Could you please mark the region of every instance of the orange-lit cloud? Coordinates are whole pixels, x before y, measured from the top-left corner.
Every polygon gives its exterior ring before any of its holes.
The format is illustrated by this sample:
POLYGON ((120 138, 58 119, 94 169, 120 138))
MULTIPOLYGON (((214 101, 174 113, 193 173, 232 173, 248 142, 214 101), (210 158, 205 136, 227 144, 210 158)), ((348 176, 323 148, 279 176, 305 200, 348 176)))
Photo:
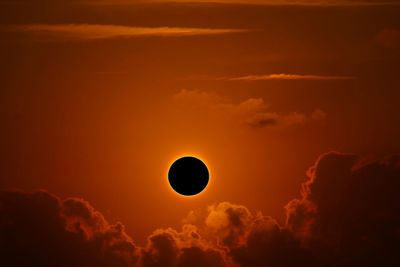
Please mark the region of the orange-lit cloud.
POLYGON ((268 74, 254 75, 250 75, 231 77, 220 77, 204 75, 196 76, 192 76, 185 79, 213 80, 234 81, 252 81, 275 80, 319 80, 323 81, 338 80, 352 80, 357 78, 353 76, 326 75, 322 75, 302 74, 289 74, 282 73, 278 74, 268 74))
POLYGON ((206 111, 212 113, 225 119, 231 119, 236 122, 249 126, 257 128, 270 127, 280 127, 303 124, 309 121, 324 119, 326 116, 325 112, 319 109, 315 109, 309 116, 303 113, 293 112, 285 114, 280 113, 269 110, 268 106, 262 98, 249 98, 237 104, 233 103, 230 99, 226 98, 215 93, 196 90, 186 90, 184 89, 174 96, 174 100, 183 108, 187 110, 193 110, 206 111))
POLYGON ((239 77, 226 78, 227 80, 236 81, 249 81, 270 80, 350 80, 356 78, 352 76, 338 76, 310 75, 288 74, 269 74, 267 75, 251 75, 239 77))
POLYGON ((142 247, 135 245, 132 238, 127 235, 122 224, 111 224, 85 200, 71 198, 62 200, 58 197, 44 191, 32 193, 9 191, 0 191, 0 255, 5 266, 33 265, 38 266, 196 266, 329 266, 395 266, 399 264, 398 252, 400 239, 398 189, 400 185, 400 157, 397 155, 362 164, 361 158, 355 155, 331 152, 321 156, 308 172, 308 180, 302 185, 301 192, 302 198, 291 200, 287 206, 287 219, 285 224, 280 224, 274 219, 259 212, 251 212, 247 207, 226 202, 211 205, 204 213, 192 212, 180 232, 172 228, 155 230, 148 238, 147 244, 142 247))
POLYGON ((319 6, 323 7, 330 6, 372 6, 395 5, 399 5, 399 1, 378 1, 358 0, 354 1, 348 0, 284 0, 218 0, 138 0, 120 0, 116 1, 104 0, 88 0, 84 1, 71 1, 76 4, 99 5, 128 5, 140 3, 198 3, 231 4, 260 5, 277 6, 319 6))
POLYGON ((199 28, 160 27, 138 27, 115 25, 80 24, 61 24, 57 25, 41 24, 33 24, 31 25, 19 25, 2 27, 1 31, 13 31, 33 35, 37 40, 50 41, 85 41, 116 38, 127 38, 151 36, 158 36, 162 37, 177 36, 214 35, 227 34, 246 32, 248 30, 238 29, 221 29, 199 28))
MULTIPOLYGON (((340 6, 347 7, 368 6, 381 6, 400 5, 400 2, 396 0, 381 1, 377 0, 367 1, 369 0, 357 0, 353 1, 349 0, 115 0, 117 1, 109 0, 61 0, 56 2, 58 3, 78 5, 130 5, 141 4, 164 3, 177 3, 190 4, 194 3, 217 4, 234 4, 255 5, 278 6, 315 6, 326 7, 333 6, 331 7, 340 6)), ((43 3, 54 4, 54 1, 44 0, 45 1, 33 0, 29 1, 23 0, 17 0, 15 1, 0 1, 0 4, 8 5, 13 4, 21 4, 38 2, 43 3)))

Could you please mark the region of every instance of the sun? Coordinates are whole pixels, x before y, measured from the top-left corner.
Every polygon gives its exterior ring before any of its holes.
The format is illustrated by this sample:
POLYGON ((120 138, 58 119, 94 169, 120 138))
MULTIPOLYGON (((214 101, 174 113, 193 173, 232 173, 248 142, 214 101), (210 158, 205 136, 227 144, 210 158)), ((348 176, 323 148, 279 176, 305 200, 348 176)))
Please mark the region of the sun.
POLYGON ((209 171, 205 163, 199 159, 195 157, 190 156, 186 156, 178 159, 170 166, 168 173, 168 180, 170 185, 174 191, 181 195, 186 196, 193 196, 197 195, 203 191, 207 186, 209 182, 209 171))

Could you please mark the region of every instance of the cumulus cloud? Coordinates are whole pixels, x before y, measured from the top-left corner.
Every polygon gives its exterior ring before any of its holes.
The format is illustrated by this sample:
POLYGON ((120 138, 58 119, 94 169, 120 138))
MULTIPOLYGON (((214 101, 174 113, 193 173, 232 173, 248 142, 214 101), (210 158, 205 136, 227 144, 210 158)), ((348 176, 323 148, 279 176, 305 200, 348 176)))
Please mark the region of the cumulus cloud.
POLYGON ((320 109, 316 109, 309 115, 297 112, 284 113, 280 113, 269 110, 268 106, 262 98, 249 98, 237 104, 234 103, 229 99, 212 92, 201 91, 197 90, 186 90, 182 90, 173 97, 174 101, 184 109, 193 111, 208 112, 225 119, 229 118, 236 122, 255 128, 274 127, 283 127, 303 124, 311 121, 315 121, 323 119, 326 117, 326 113, 320 109))
POLYGON ((288 214, 287 227, 301 231, 305 240, 316 255, 325 256, 324 259, 334 265, 345 266, 391 266, 395 262, 399 263, 399 259, 394 252, 399 250, 400 246, 398 242, 400 237, 400 203, 396 200, 397 190, 400 185, 400 159, 399 155, 367 163, 360 163, 360 156, 336 153, 329 153, 321 156, 313 167, 308 171, 309 179, 302 187, 302 199, 290 202, 287 208, 288 214))
POLYGON ((26 25, 20 25, 4 26, 0 28, 1 31, 6 32, 16 32, 33 36, 35 40, 44 41, 85 41, 106 39, 119 38, 127 38, 151 36, 169 37, 173 36, 178 37, 185 36, 208 35, 216 35, 237 33, 249 31, 248 30, 238 29, 221 29, 201 28, 167 27, 139 27, 116 25, 84 24, 58 24, 54 25, 48 24, 30 24, 26 25))
POLYGON ((398 255, 400 247, 400 205, 397 198, 400 181, 400 155, 395 155, 379 160, 366 162, 356 155, 331 152, 320 156, 307 173, 309 179, 301 185, 301 198, 291 200, 286 207, 287 221, 281 225, 275 219, 258 212, 252 212, 247 207, 226 202, 213 204, 204 211, 194 211, 190 213, 181 231, 169 228, 156 230, 150 235, 146 246, 139 248, 125 232, 122 223, 111 224, 85 200, 71 198, 64 200, 44 191, 32 193, 6 191, 0 192, 0 256, 5 266, 171 266, 208 266, 212 267, 237 266, 398 266, 400 262, 398 255))
POLYGON ((32 193, 2 191, 0 195, 0 257, 4 266, 127 266, 135 264, 138 259, 138 249, 129 236, 125 233, 123 224, 109 224, 99 212, 95 211, 88 202, 73 198, 62 200, 56 196, 44 191, 32 193))
POLYGON ((219 267, 226 266, 227 261, 224 257, 225 253, 217 247, 212 246, 200 236, 196 227, 192 225, 184 225, 182 232, 178 232, 175 230, 170 228, 165 230, 161 229, 156 230, 148 239, 148 243, 146 247, 142 249, 142 259, 138 264, 138 266, 204 266, 219 267))

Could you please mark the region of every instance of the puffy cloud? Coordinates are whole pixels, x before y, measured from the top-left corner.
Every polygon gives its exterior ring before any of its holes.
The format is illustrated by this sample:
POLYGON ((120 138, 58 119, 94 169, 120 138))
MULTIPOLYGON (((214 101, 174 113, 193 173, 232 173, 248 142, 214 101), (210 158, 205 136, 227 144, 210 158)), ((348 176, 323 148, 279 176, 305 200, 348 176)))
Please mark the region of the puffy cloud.
POLYGON ((178 254, 179 250, 174 236, 174 232, 168 231, 158 231, 149 237, 149 241, 148 246, 143 253, 143 266, 164 266, 166 267, 171 266, 176 266, 178 261, 178 254))
POLYGON ((231 250, 230 255, 233 257, 234 261, 240 264, 240 266, 303 266, 310 265, 314 266, 315 261, 313 259, 310 251, 302 247, 300 239, 296 238, 294 234, 287 229, 280 227, 275 220, 269 217, 263 217, 258 220, 252 225, 251 230, 246 240, 246 244, 238 248, 231 250))
POLYGON ((170 228, 165 230, 161 229, 156 230, 148 239, 148 243, 146 247, 142 249, 142 260, 138 266, 206 266, 215 267, 226 266, 227 262, 224 251, 221 250, 202 238, 198 232, 197 227, 192 225, 184 225, 182 232, 178 232, 175 230, 170 228))
POLYGON ((323 119, 326 117, 326 113, 318 108, 309 115, 303 113, 293 112, 284 114, 276 112, 270 111, 268 106, 262 98, 249 98, 237 104, 233 103, 230 99, 226 98, 215 93, 197 90, 189 90, 183 89, 173 97, 174 101, 186 110, 201 112, 208 112, 213 114, 213 117, 219 117, 224 119, 229 118, 236 122, 238 121, 242 124, 255 128, 261 128, 274 126, 277 127, 284 127, 303 124, 311 121, 315 121, 323 119))
POLYGON ((121 224, 110 224, 86 202, 78 199, 70 199, 63 201, 53 195, 43 191, 34 193, 12 192, 0 192, 0 257, 4 266, 131 266, 138 260, 137 248, 133 242, 126 234, 121 224))
POLYGON ((238 205, 234 205, 228 202, 223 202, 216 205, 211 205, 208 209, 209 213, 205 221, 206 225, 206 229, 211 235, 217 239, 217 244, 221 246, 225 246, 229 248, 233 248, 245 244, 245 239, 247 235, 252 222, 254 220, 253 216, 247 208, 243 206, 238 205))
POLYGON ((307 173, 309 178, 301 186, 301 198, 291 200, 286 207, 287 217, 285 224, 281 225, 274 219, 259 212, 252 212, 247 207, 226 202, 212 204, 206 211, 191 211, 180 232, 171 228, 155 230, 148 238, 147 246, 137 248, 120 223, 111 224, 85 200, 72 198, 64 200, 44 191, 32 193, 4 191, 0 193, 0 256, 5 266, 172 266, 208 266, 213 267, 236 266, 397 266, 400 262, 398 255, 400 248, 400 205, 397 198, 400 181, 400 156, 396 155, 379 160, 366 162, 356 155, 331 152, 321 156, 307 173))
POLYGON ((187 266, 196 267, 210 266, 213 267, 222 267, 226 266, 226 264, 221 256, 221 254, 214 250, 210 249, 205 251, 197 247, 191 247, 187 248, 183 248, 182 252, 178 266, 181 267, 187 266))
POLYGON ((400 205, 397 199, 397 190, 400 185, 400 156, 393 156, 380 160, 362 164, 360 157, 354 155, 335 153, 329 153, 320 157, 314 166, 308 172, 309 180, 303 184, 302 193, 303 199, 291 201, 288 206, 288 228, 297 230, 301 229, 305 240, 316 255, 323 256, 324 260, 330 263, 345 266, 357 265, 370 266, 388 266, 392 263, 400 261, 394 251, 399 251, 400 227, 400 205))

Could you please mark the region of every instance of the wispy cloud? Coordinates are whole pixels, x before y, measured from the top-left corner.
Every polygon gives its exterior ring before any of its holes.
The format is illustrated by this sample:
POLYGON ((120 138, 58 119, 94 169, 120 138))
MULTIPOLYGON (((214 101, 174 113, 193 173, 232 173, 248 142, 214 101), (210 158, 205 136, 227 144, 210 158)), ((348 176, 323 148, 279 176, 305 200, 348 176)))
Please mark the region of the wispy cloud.
POLYGON ((203 3, 208 4, 229 4, 252 5, 279 6, 301 6, 330 7, 340 6, 344 7, 371 6, 389 6, 400 5, 400 0, 394 0, 383 1, 377 0, 66 0, 62 1, 40 0, 6 0, 2 1, 0 0, 0 5, 32 4, 39 3, 53 4, 82 5, 108 5, 112 6, 121 5, 149 4, 160 3, 170 3, 193 4, 199 4, 203 3))
POLYGON ((359 0, 315 0, 144 0, 115 0, 117 1, 109 0, 87 0, 85 1, 74 2, 77 4, 92 5, 130 5, 140 3, 203 3, 226 4, 234 4, 257 5, 280 6, 319 6, 323 7, 330 6, 373 6, 396 5, 400 5, 400 2, 395 0, 393 1, 383 1, 375 0, 377 1, 359 0))
POLYGON ((310 75, 288 74, 269 74, 267 75, 250 75, 246 76, 225 78, 226 80, 237 81, 249 81, 270 80, 350 80, 356 78, 352 76, 333 76, 327 75, 329 76, 319 75, 310 75))
POLYGON ((231 99, 222 96, 213 92, 194 90, 182 90, 173 97, 176 104, 181 107, 187 112, 195 112, 192 114, 201 114, 208 113, 209 116, 215 119, 221 118, 224 122, 229 122, 237 123, 255 128, 265 128, 269 127, 280 128, 297 125, 302 125, 314 121, 319 121, 326 118, 326 113, 319 109, 315 109, 311 114, 307 114, 299 112, 280 113, 270 110, 268 104, 266 104, 263 98, 248 98, 239 103, 233 103, 231 99))
POLYGON ((351 80, 357 78, 353 76, 348 76, 326 75, 313 75, 293 74, 289 74, 279 73, 281 74, 276 74, 254 75, 250 75, 233 77, 221 76, 223 77, 205 75, 193 76, 186 78, 188 80, 202 80, 237 81, 253 81, 274 80, 327 80, 325 81, 332 80, 351 80))
POLYGON ((83 24, 60 24, 56 25, 42 24, 31 24, 27 25, 18 25, 1 27, 0 30, 4 32, 5 31, 18 32, 32 35, 39 40, 50 41, 84 41, 117 38, 126 38, 152 36, 158 36, 162 37, 177 36, 216 35, 246 32, 249 30, 241 29, 223 29, 201 28, 168 27, 138 27, 115 25, 83 24))

